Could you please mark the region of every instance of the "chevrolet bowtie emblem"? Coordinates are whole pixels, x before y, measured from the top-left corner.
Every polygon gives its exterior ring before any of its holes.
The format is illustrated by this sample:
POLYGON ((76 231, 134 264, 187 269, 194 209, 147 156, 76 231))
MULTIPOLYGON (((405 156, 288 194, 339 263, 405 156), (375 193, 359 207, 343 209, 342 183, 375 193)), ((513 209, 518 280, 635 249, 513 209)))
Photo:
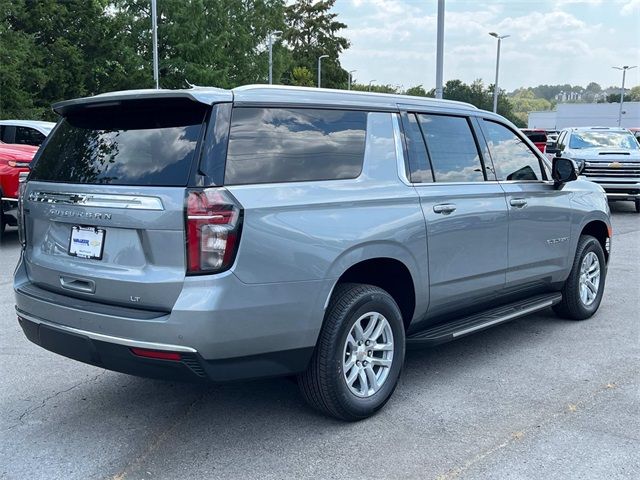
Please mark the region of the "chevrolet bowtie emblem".
POLYGON ((609 164, 609 167, 614 168, 618 168, 622 167, 622 164, 619 162, 613 162, 609 164))

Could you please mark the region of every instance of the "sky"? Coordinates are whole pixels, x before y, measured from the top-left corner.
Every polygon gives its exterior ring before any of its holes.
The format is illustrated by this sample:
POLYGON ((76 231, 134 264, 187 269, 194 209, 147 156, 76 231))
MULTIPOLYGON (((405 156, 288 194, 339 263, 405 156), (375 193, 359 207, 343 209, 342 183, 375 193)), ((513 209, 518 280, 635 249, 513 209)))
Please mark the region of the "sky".
MULTIPOLYGON (((593 80, 603 87, 620 86, 622 73, 611 66, 639 65, 636 69, 628 71, 625 86, 630 87, 640 84, 640 0, 445 0, 444 80, 459 79, 468 83, 480 77, 487 85, 494 82, 497 41, 488 32, 511 36, 502 41, 499 86, 507 90, 543 84, 568 84, 585 86, 593 80)), ((340 60, 343 68, 356 71, 353 78, 359 83, 391 84, 406 88, 422 84, 427 90, 435 86, 437 0, 337 0, 333 10, 348 27, 340 33, 351 41, 351 47, 342 54, 340 60)))

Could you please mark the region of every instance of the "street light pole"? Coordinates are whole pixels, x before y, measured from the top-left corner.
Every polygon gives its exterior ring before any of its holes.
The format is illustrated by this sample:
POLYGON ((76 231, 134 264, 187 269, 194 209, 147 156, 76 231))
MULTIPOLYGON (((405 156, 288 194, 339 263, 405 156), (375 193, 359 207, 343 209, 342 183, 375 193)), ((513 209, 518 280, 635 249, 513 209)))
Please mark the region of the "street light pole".
POLYGON ((157 29, 157 0, 151 0, 152 29, 153 57, 153 71, 155 86, 156 89, 159 89, 159 83, 158 60, 158 52, 157 29))
POLYGON ((321 88, 321 63, 322 59, 330 57, 327 55, 322 55, 318 57, 318 76, 317 83, 318 88, 321 88))
POLYGON ((369 93, 371 91, 371 87, 373 82, 378 81, 374 79, 375 80, 370 80, 369 82, 368 89, 369 93))
POLYGON ((268 71, 269 85, 273 84, 273 55, 272 51, 273 47, 273 41, 274 37, 276 38, 282 34, 282 31, 275 30, 269 33, 268 38, 268 48, 269 60, 268 71))
POLYGON ((636 66, 624 66, 622 67, 612 67, 612 68, 623 71, 622 84, 620 94, 620 103, 618 119, 618 127, 622 126, 621 125, 623 109, 624 93, 625 85, 626 71, 638 67, 636 66))
POLYGON ((439 99, 443 99, 443 55, 444 33, 444 22, 445 0, 438 0, 437 23, 437 41, 436 64, 436 77, 435 98, 439 99))
POLYGON ((497 112, 498 99, 499 89, 498 84, 499 74, 500 52, 502 38, 503 39, 510 37, 510 35, 506 35, 500 36, 495 32, 491 32, 488 34, 498 39, 497 46, 496 71, 494 88, 493 103, 493 112, 497 112))
POLYGON ((357 72, 357 70, 353 70, 348 72, 348 90, 351 90, 352 78, 352 74, 356 72, 357 72))

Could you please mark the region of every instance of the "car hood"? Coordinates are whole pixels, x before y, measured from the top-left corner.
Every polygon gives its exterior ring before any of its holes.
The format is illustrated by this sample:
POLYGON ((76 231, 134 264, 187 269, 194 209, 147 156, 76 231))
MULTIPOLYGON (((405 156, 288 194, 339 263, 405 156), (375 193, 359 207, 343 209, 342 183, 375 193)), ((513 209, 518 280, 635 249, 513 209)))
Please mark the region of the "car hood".
POLYGON ((591 162, 595 161, 602 162, 610 162, 614 161, 621 162, 636 162, 640 161, 640 150, 631 150, 608 148, 589 148, 587 149, 580 149, 566 150, 562 155, 569 158, 587 160, 591 162))

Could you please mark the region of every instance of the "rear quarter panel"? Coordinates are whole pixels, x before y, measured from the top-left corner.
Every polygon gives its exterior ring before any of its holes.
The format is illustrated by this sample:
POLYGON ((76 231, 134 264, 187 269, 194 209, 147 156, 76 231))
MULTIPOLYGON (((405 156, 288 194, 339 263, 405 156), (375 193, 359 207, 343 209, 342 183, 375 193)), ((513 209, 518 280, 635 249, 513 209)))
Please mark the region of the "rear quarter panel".
POLYGON ((390 113, 370 114, 363 172, 357 179, 327 181, 235 186, 227 187, 243 206, 245 217, 239 250, 233 271, 241 281, 250 284, 329 280, 318 294, 316 308, 323 308, 337 279, 351 266, 363 260, 381 257, 397 259, 408 268, 413 278, 416 292, 416 313, 428 302, 427 251, 425 224, 417 195, 413 187, 403 184, 398 177, 395 146, 390 113))

